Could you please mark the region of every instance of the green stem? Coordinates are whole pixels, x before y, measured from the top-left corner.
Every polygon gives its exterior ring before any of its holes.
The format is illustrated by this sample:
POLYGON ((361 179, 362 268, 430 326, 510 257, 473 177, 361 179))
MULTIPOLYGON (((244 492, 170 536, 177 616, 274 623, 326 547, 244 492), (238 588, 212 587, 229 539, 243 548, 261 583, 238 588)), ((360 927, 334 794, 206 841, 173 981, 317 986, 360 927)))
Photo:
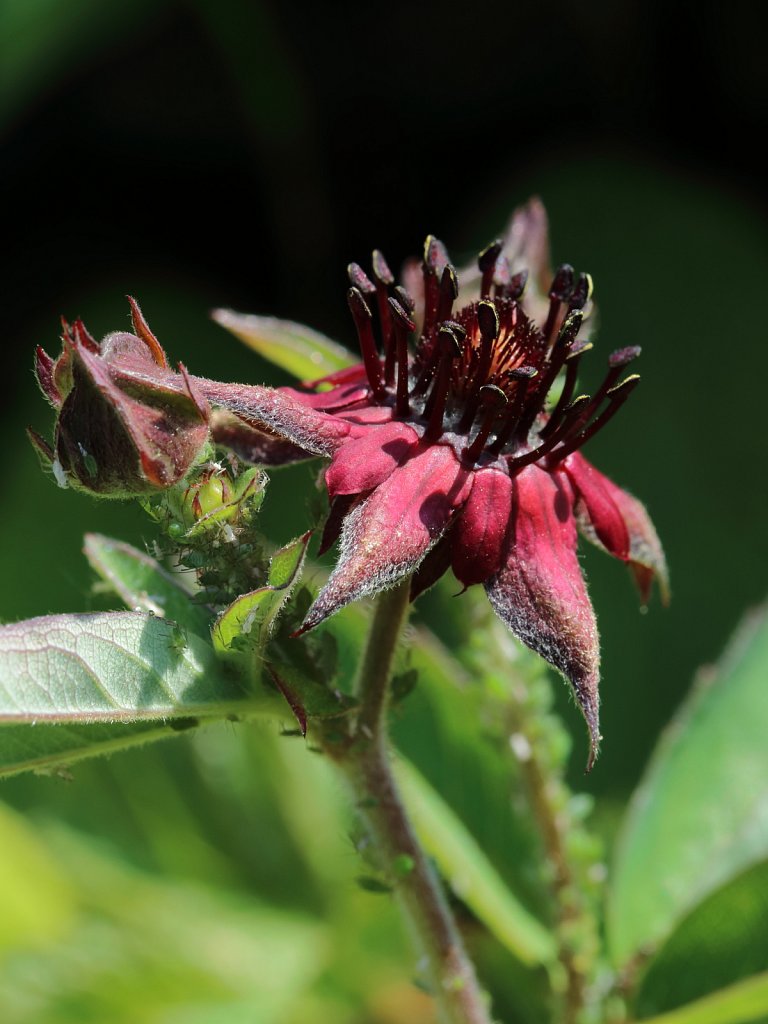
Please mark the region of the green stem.
POLYGON ((441 1024, 491 1024, 486 1002, 443 892, 433 870, 412 829, 393 778, 387 738, 387 714, 390 676, 397 643, 407 616, 410 580, 380 594, 358 676, 358 694, 361 706, 355 731, 345 744, 328 743, 326 747, 345 776, 371 840, 371 848, 398 901, 406 923, 420 953, 441 1024))

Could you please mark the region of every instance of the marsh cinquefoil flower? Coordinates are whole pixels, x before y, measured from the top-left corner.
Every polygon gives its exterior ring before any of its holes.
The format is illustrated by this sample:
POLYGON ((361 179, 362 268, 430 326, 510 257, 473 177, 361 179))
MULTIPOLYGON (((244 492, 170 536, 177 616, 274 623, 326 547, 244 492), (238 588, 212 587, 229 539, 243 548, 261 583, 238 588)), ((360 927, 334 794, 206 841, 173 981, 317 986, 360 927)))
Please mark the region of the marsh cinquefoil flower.
MULTIPOLYGON (((397 287, 382 254, 374 252, 370 277, 359 265, 350 264, 348 300, 364 360, 358 365, 296 389, 243 389, 239 411, 266 424, 280 438, 331 460, 324 477, 332 505, 322 547, 340 541, 339 561, 306 617, 302 630, 311 629, 352 600, 376 593, 411 574, 414 597, 451 568, 464 587, 483 583, 494 610, 518 638, 562 672, 572 685, 590 730, 592 762, 598 745, 598 635, 577 552, 577 532, 629 565, 645 603, 655 575, 665 596, 668 578, 661 545, 643 505, 591 466, 580 450, 615 414, 640 380, 636 374, 621 375, 641 352, 633 347, 612 352, 604 379, 592 396, 575 392, 580 362, 590 349, 591 278, 564 264, 553 276, 547 272, 546 218, 542 206, 535 201, 516 213, 507 236, 480 253, 477 272, 456 273, 441 242, 428 237, 421 267, 407 266, 404 278, 408 288, 397 287), (471 301, 458 304, 460 281, 471 301)), ((238 403, 203 387, 208 397, 237 411, 238 403)))

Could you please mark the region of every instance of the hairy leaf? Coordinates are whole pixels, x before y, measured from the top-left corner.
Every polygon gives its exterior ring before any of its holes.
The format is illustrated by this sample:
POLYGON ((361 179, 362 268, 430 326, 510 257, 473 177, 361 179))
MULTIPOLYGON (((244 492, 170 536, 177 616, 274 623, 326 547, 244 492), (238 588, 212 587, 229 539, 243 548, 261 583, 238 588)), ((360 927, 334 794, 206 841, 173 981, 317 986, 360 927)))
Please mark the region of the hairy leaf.
POLYGON ((261 647, 266 641, 275 620, 300 575, 311 530, 274 553, 271 561, 266 585, 239 597, 220 615, 213 628, 213 641, 215 649, 221 653, 227 653, 232 650, 233 642, 242 637, 257 647, 261 647))
POLYGON ((0 627, 0 720, 11 723, 64 722, 111 722, 201 716, 221 716, 238 711, 251 712, 259 700, 247 694, 237 677, 226 672, 208 645, 173 622, 137 611, 106 613, 44 616, 0 627))
POLYGON ((167 571, 153 558, 128 544, 97 534, 85 535, 84 552, 91 566, 131 610, 140 610, 171 619, 199 636, 207 639, 210 631, 210 616, 206 609, 194 603, 191 595, 181 584, 179 579, 167 571))

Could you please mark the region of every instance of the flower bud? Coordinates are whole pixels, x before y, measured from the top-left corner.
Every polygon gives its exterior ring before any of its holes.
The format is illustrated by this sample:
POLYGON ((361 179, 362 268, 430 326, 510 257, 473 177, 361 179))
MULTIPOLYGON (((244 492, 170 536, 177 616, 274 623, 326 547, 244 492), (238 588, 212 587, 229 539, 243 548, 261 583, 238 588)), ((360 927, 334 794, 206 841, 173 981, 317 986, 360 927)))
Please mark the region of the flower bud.
POLYGON ((57 361, 38 348, 35 370, 40 388, 57 413, 53 448, 35 434, 29 434, 40 455, 50 463, 59 485, 70 485, 107 497, 121 498, 160 491, 180 481, 208 449, 210 409, 180 364, 179 371, 183 384, 179 389, 179 376, 169 369, 164 352, 146 324, 136 303, 131 300, 135 334, 119 332, 109 334, 98 344, 78 320, 72 327, 64 323, 63 350, 57 361))

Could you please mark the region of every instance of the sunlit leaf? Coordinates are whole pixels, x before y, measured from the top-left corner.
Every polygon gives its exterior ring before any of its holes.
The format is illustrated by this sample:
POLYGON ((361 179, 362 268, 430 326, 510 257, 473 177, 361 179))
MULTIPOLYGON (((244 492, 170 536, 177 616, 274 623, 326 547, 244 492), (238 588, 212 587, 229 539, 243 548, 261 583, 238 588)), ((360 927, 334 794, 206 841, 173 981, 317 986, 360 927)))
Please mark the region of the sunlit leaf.
POLYGON ((207 644, 170 621, 137 611, 46 616, 0 627, 0 722, 110 722, 251 713, 263 698, 248 695, 236 676, 227 673, 207 644))
POLYGON ((549 932, 523 907, 505 884, 470 833, 446 803, 415 768, 402 758, 396 761, 396 776, 406 804, 420 839, 457 896, 461 898, 504 946, 525 963, 534 964, 551 960, 555 952, 554 941, 549 932))
POLYGON ((768 1016, 768 971, 740 982, 704 998, 653 1018, 645 1018, 640 1024, 747 1024, 751 1022, 764 1021, 768 1016))
POLYGON ((608 918, 610 951, 616 963, 624 963, 639 951, 657 946, 689 910, 745 869, 768 856, 768 618, 765 611, 751 616, 716 669, 703 673, 693 693, 662 740, 631 806, 618 850, 610 895, 608 918))
POLYGON ((357 361, 349 350, 308 327, 289 321, 271 317, 241 314, 225 309, 217 309, 212 312, 213 319, 234 334, 266 359, 302 380, 313 380, 335 372, 353 364, 357 361))
POLYGON ((311 531, 275 552, 271 561, 266 585, 239 597, 226 608, 215 622, 212 633, 214 648, 221 653, 229 653, 234 641, 242 637, 257 647, 265 643, 271 628, 284 603, 300 575, 311 531))
POLYGON ((190 593, 182 586, 179 579, 167 571, 153 558, 128 544, 92 533, 85 536, 84 551, 91 566, 131 610, 139 610, 166 617, 204 638, 210 635, 210 615, 206 610, 192 601, 190 593))

